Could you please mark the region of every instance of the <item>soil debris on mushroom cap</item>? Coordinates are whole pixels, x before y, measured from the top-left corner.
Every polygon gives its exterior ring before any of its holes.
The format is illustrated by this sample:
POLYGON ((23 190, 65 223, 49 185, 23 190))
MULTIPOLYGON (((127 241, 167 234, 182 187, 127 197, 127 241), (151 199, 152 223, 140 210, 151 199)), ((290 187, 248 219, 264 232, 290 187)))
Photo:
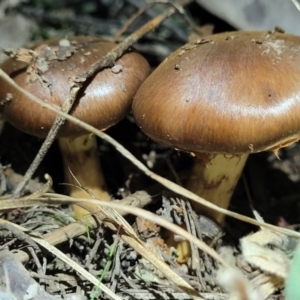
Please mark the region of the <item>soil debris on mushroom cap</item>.
MULTIPOLYGON (((68 95, 70 82, 115 47, 116 43, 97 37, 74 37, 68 39, 69 44, 58 39, 42 42, 29 51, 34 53, 30 64, 8 59, 0 67, 19 84, 39 98, 59 108, 68 95)), ((108 68, 99 72, 85 83, 70 114, 80 119, 99 129, 105 129, 119 122, 130 110, 132 99, 138 87, 147 76, 150 70, 147 61, 139 54, 132 50, 128 50, 121 58, 116 61, 116 65, 121 65, 119 72, 113 72, 108 68)), ((54 122, 56 114, 19 95, 8 104, 1 107, 3 114, 14 126, 23 131, 41 137, 45 137, 54 122), (26 108, 27 113, 23 113, 26 108)), ((59 132, 59 137, 73 137, 86 133, 83 129, 66 121, 59 132)), ((4 98, 1 93, 8 92, 3 88, 0 92, 0 97, 4 98)))
MULTIPOLYGON (((195 157, 193 166, 186 184, 186 188, 219 207, 227 209, 233 192, 241 174, 249 153, 272 150, 277 154, 277 150, 300 140, 300 91, 299 87, 300 75, 300 37, 273 31, 271 32, 234 32, 217 34, 196 40, 180 48, 172 54, 147 78, 138 91, 133 102, 133 114, 141 130, 156 142, 181 150, 194 153, 195 157)), ((194 207, 198 213, 207 214, 222 225, 224 221, 224 214, 195 203, 194 207)))
POLYGON ((236 155, 275 149, 291 144, 299 139, 300 125, 299 119, 300 111, 300 92, 299 88, 300 72, 300 37, 278 32, 231 32, 213 35, 206 37, 204 42, 197 40, 182 47, 169 56, 145 81, 136 95, 133 104, 133 110, 135 118, 142 131, 157 142, 186 151, 219 153, 236 155), (180 70, 175 67, 180 65, 180 70))
MULTIPOLYGON (((2 69, 19 85, 40 99, 57 107, 61 107, 68 98, 70 91, 70 85, 75 78, 83 73, 115 47, 115 43, 96 37, 74 37, 69 39, 45 41, 28 50, 24 49, 20 51, 8 51, 11 57, 1 65, 2 69)), ((121 58, 116 61, 115 72, 110 68, 103 69, 85 81, 70 112, 70 114, 100 130, 104 130, 118 123, 128 112, 131 106, 133 96, 140 85, 149 73, 150 69, 147 61, 139 54, 133 51, 127 51, 121 58)), ((66 186, 69 195, 75 198, 83 198, 88 197, 109 201, 110 196, 107 190, 103 172, 100 165, 96 137, 70 122, 66 121, 61 127, 57 135, 63 159, 66 186)), ((6 120, 21 131, 40 137, 46 137, 57 116, 55 113, 32 101, 25 95, 2 79, 2 89, 0 90, 1 110, 6 120), (12 96, 9 101, 5 101, 10 93, 12 96)), ((72 205, 77 218, 81 218, 87 211, 76 205, 72 205)), ((91 203, 90 208, 97 211, 98 205, 91 203)))

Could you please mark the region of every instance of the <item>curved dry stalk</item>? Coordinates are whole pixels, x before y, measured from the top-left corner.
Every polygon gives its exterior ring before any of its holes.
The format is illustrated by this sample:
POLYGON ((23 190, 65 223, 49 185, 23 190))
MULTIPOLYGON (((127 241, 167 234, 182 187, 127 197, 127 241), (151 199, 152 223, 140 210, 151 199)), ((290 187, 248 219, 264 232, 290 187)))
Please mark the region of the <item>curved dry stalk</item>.
MULTIPOLYGON (((50 175, 49 174, 45 174, 44 177, 46 179, 46 183, 43 184, 42 187, 33 193, 27 196, 20 198, 18 198, 18 200, 22 200, 41 197, 51 189, 53 184, 53 181, 50 175)), ((12 196, 9 194, 5 194, 0 197, 0 201, 10 199, 12 196)), ((1 211, 1 207, 0 205, 0 209, 1 211)))
MULTIPOLYGON (((99 282, 99 280, 70 258, 65 254, 52 245, 48 242, 42 238, 38 237, 35 237, 31 236, 32 240, 59 258, 79 273, 96 286, 99 286, 103 292, 104 292, 111 297, 116 300, 123 300, 119 296, 115 295, 110 289, 103 284, 99 282)), ((22 232, 26 232, 27 230, 23 227, 7 221, 1 222, 3 224, 8 224, 15 227, 22 232)))
MULTIPOLYGON (((106 67, 113 67, 116 60, 122 56, 124 52, 142 37, 160 25, 163 21, 176 12, 176 9, 172 7, 167 10, 163 13, 148 22, 125 39, 100 60, 91 66, 83 73, 72 80, 70 80, 70 89, 69 94, 61 106, 60 111, 68 114, 73 106, 78 94, 86 80, 101 70, 106 67)), ((22 192, 41 162, 55 139, 60 128, 64 123, 66 119, 63 114, 58 114, 50 130, 40 149, 23 178, 16 188, 13 193, 13 198, 19 198, 22 192)), ((178 5, 184 6, 193 1, 191 0, 181 0, 178 5)))
MULTIPOLYGON (((16 205, 20 206, 29 207, 35 205, 50 205, 48 204, 56 205, 64 203, 75 203, 83 207, 91 212, 91 214, 96 215, 103 212, 100 210, 95 212, 93 208, 92 212, 89 204, 93 203, 103 207, 108 207, 113 209, 119 212, 124 212, 150 220, 155 223, 181 236, 190 242, 195 244, 200 250, 204 251, 224 266, 227 267, 229 266, 217 253, 206 244, 189 233, 181 227, 176 225, 157 215, 143 209, 126 205, 122 205, 118 203, 106 202, 95 200, 81 198, 75 199, 75 198, 66 200, 64 196, 62 199, 56 198, 48 198, 30 199, 25 201, 11 200, 5 200, 1 201, 4 202, 3 209, 11 209, 16 205), (9 203, 13 202, 13 204, 9 203)), ((277 227, 266 223, 262 223, 261 225, 269 225, 265 227, 283 234, 286 234, 300 239, 300 233, 291 231, 291 230, 284 228, 277 227)), ((114 218, 116 219, 109 221, 119 225, 124 225, 125 230, 126 228, 125 224, 121 224, 120 219, 114 218)), ((252 220, 260 224, 260 222, 252 220)), ((132 237, 136 237, 135 233, 132 237)), ((104 217, 100 217, 101 219, 104 217)))
POLYGON ((154 3, 150 3, 141 8, 127 20, 114 36, 113 39, 113 41, 117 42, 118 40, 122 35, 130 26, 136 19, 146 11, 153 6, 154 3))
POLYGON ((20 198, 21 200, 25 200, 29 199, 38 198, 42 196, 50 190, 53 184, 53 181, 50 175, 49 174, 45 174, 44 177, 46 179, 46 183, 44 183, 42 187, 38 190, 28 196, 20 198))
MULTIPOLYGON (((71 203, 79 203, 85 210, 89 211, 100 220, 104 222, 111 230, 116 231, 121 224, 124 231, 119 236, 141 255, 164 274, 166 278, 172 281, 174 285, 180 288, 194 299, 202 300, 203 299, 192 287, 169 267, 166 263, 162 261, 149 249, 143 243, 136 235, 132 229, 123 218, 120 213, 125 213, 131 212, 134 207, 131 205, 122 205, 119 203, 108 202, 115 205, 110 206, 113 210, 109 210, 109 216, 114 219, 107 219, 107 215, 103 211, 105 212, 109 206, 95 212, 94 210, 94 206, 91 207, 91 201, 95 204, 101 205, 102 201, 82 199, 78 201, 75 199, 70 199, 66 200, 66 196, 61 199, 56 198, 52 199, 47 198, 44 202, 44 198, 23 200, 18 202, 23 202, 27 207, 38 204, 49 204, 50 201, 52 204, 71 203), (119 213, 114 210, 119 207, 125 208, 119 213)), ((193 240, 199 248, 199 245, 197 239, 179 227, 154 214, 150 213, 150 216, 145 216, 153 221, 158 221, 157 223, 162 226, 168 228, 172 228, 177 233, 183 236, 189 235, 189 240, 193 240), (178 227, 180 231, 178 232, 178 227)), ((200 241, 200 248, 203 248, 224 266, 229 267, 225 261, 212 249, 201 241, 200 241)), ((147 211, 141 209, 134 214, 139 216, 143 216, 147 214, 147 211)), ((42 238, 48 243, 51 233, 42 238)), ((59 234, 60 237, 71 237, 66 231, 65 234, 59 234)), ((91 216, 88 220, 91 218, 91 225, 97 226, 91 216)), ((86 227, 81 224, 82 230, 81 234, 86 231, 86 227)), ((4 201, 10 205, 10 202, 15 202, 18 200, 13 200, 11 201, 4 201)), ((67 226, 68 227, 74 227, 75 223, 67 226)), ((18 203, 18 205, 22 205, 22 203, 18 203)))
POLYGON ((42 106, 55 112, 60 115, 64 116, 67 120, 83 128, 87 131, 93 133, 99 137, 112 145, 119 152, 138 168, 148 176, 154 180, 158 182, 164 186, 168 189, 176 193, 193 201, 202 205, 210 208, 226 215, 251 224, 262 227, 267 228, 273 231, 282 233, 293 237, 300 238, 300 233, 293 231, 289 229, 283 228, 259 221, 225 209, 219 207, 200 197, 184 188, 169 180, 163 177, 158 175, 150 170, 141 162, 134 157, 131 153, 115 140, 103 132, 100 131, 84 122, 80 121, 80 120, 62 112, 58 109, 42 101, 22 88, 17 85, 7 74, 0 69, 0 76, 8 82, 12 87, 17 89, 28 97, 33 101, 40 104, 42 106))
POLYGON ((117 226, 122 225, 123 229, 132 237, 138 239, 134 231, 132 232, 131 228, 123 219, 120 214, 119 211, 135 215, 149 220, 183 237, 189 241, 196 244, 199 249, 207 253, 217 261, 227 268, 229 266, 217 253, 206 244, 195 237, 180 227, 155 214, 143 209, 126 205, 123 205, 118 202, 116 203, 111 202, 103 203, 103 201, 80 198, 66 199, 65 197, 61 198, 46 198, 42 198, 23 200, 18 199, 10 200, 2 200, 1 209, 5 210, 20 207, 30 207, 36 205, 48 205, 71 204, 75 203, 81 206, 94 215, 101 216, 98 218, 105 222, 103 215, 107 217, 106 213, 103 214, 103 209, 100 209, 100 207, 111 208, 115 211, 115 216, 109 211, 110 220, 106 221, 117 226), (94 211, 94 208, 89 206, 90 203, 99 204, 99 211, 94 211))
MULTIPOLYGON (((43 235, 42 237, 38 236, 34 236, 34 233, 30 233, 32 238, 38 243, 43 246, 55 255, 61 259, 72 267, 84 276, 91 282, 97 286, 99 286, 99 281, 93 276, 86 271, 82 273, 80 267, 69 259, 63 254, 54 247, 55 245, 82 234, 86 233, 86 225, 80 222, 76 222, 63 227, 56 230, 48 234, 43 235), (38 241, 34 239, 36 237, 38 241)), ((119 201, 124 204, 131 205, 131 206, 138 205, 143 206, 149 204, 151 201, 151 197, 145 192, 138 192, 119 201)), ((14 254, 20 262, 24 262, 28 260, 28 256, 24 251, 20 251, 14 254)), ((27 229, 15 224, 5 220, 0 219, 0 224, 9 224, 14 227, 23 232, 29 233, 27 229)), ((65 199, 69 200, 73 198, 66 196, 49 193, 44 196, 47 197, 53 197, 55 198, 60 197, 60 202, 62 199, 62 203, 65 199)), ((10 200, 17 205, 14 207, 20 207, 20 201, 29 204, 31 200, 29 199, 15 200, 10 200)), ((93 217, 89 216, 87 221, 90 225, 90 227, 94 227, 98 226, 93 217)), ((121 299, 109 290, 108 294, 114 299, 118 300, 121 299)), ((105 293, 107 290, 107 288, 100 287, 105 293)), ((27 206, 32 206, 33 202, 27 206)), ((2 201, 0 201, 0 206, 2 203, 2 201)), ((7 201, 3 203, 8 203, 7 201)))

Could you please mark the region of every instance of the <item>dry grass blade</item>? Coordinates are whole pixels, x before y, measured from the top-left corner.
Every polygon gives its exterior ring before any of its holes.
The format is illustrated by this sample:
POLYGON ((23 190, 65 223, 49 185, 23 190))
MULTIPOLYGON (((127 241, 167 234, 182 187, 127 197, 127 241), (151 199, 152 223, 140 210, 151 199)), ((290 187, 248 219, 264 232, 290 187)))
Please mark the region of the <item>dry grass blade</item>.
MULTIPOLYGON (((39 189, 33 193, 28 196, 17 199, 19 200, 24 200, 34 198, 38 198, 42 196, 50 190, 53 184, 52 178, 47 174, 45 174, 44 177, 46 179, 46 183, 39 189)), ((2 200, 6 200, 11 198, 11 195, 9 194, 5 194, 0 197, 0 211, 1 209, 1 202, 2 200)))
MULTIPOLYGON (((45 238, 36 237, 32 236, 32 239, 47 249, 56 256, 58 257, 66 263, 70 265, 70 266, 81 274, 92 283, 99 287, 114 299, 121 299, 113 293, 104 286, 100 285, 97 279, 79 266, 53 246, 54 245, 48 241, 53 241, 51 234, 47 234, 45 238), (35 240, 38 239, 38 241, 35 240)), ((26 229, 22 227, 8 222, 0 219, 0 224, 10 224, 18 229, 22 231, 26 231, 26 229)), ((29 204, 31 199, 21 199, 23 200, 17 199, 19 200, 10 200, 16 204, 16 207, 20 207, 20 202, 24 201, 29 204)), ((147 195, 148 201, 142 201, 143 205, 144 205, 150 202, 150 196, 145 193, 139 192, 140 196, 144 197, 144 199, 147 195)), ((59 196, 63 199, 72 199, 66 196, 54 194, 47 194, 46 197, 53 196, 56 198, 59 196)), ((77 235, 84 233, 86 230, 86 226, 79 224, 79 231, 77 235)), ((59 237, 71 237, 67 229, 63 235, 60 230, 59 237)), ((115 211, 116 219, 125 221, 121 215, 115 211)), ((94 219, 90 216, 91 225, 96 226, 94 219)), ((78 229, 75 224, 71 224, 66 227, 73 228, 78 229)), ((127 199, 125 198, 123 202, 127 203, 126 202, 127 199)), ((134 199, 134 195, 130 197, 134 199)), ((31 206, 32 202, 29 206, 31 206)), ((74 231, 73 234, 74 237, 74 231)))
MULTIPOLYGON (((57 229, 49 233, 42 236, 46 241, 53 245, 57 245, 82 234, 86 234, 86 223, 88 223, 91 228, 95 228, 98 224, 92 216, 87 216, 84 221, 85 225, 80 221, 75 222, 63 227, 57 229)), ((139 191, 121 200, 117 200, 119 204, 127 205, 133 207, 143 207, 147 205, 152 201, 150 195, 143 191, 139 191)), ((72 200, 72 198, 64 195, 54 194, 49 193, 44 196, 46 197, 56 199, 60 199, 60 201, 66 200, 72 200)), ((20 207, 20 203, 17 202, 17 200, 11 200, 6 202, 6 203, 10 204, 10 202, 14 201, 14 208, 20 207)), ((26 255, 21 254, 19 258, 23 262, 27 260, 26 255)), ((33 203, 28 202, 27 207, 31 207, 33 203)), ((6 221, 0 219, 0 224, 6 221)), ((1 200, 0 204, 2 204, 1 200)))
MULTIPOLYGON (((123 205, 123 206, 118 203, 113 203, 109 202, 111 207, 108 214, 102 213, 107 210, 108 206, 96 212, 90 208, 91 201, 100 205, 102 202, 95 200, 90 200, 80 199, 80 203, 83 207, 101 220, 106 220, 108 227, 116 232, 118 226, 121 225, 126 232, 126 234, 121 234, 121 238, 157 268, 163 272, 167 278, 173 282, 175 286, 179 287, 195 300, 199 300, 203 299, 191 286, 172 270, 162 261, 153 254, 149 249, 145 247, 143 243, 136 235, 130 226, 118 212, 113 209, 117 209, 120 207, 124 207, 123 211, 131 212, 134 207, 133 206, 123 205), (111 220, 107 220, 107 216, 110 215, 114 218, 111 220)), ((46 198, 21 200, 10 200, 2 201, 12 208, 11 205, 11 201, 17 207, 21 207, 23 202, 26 207, 38 204, 57 204, 79 202, 74 199, 63 196, 60 200, 56 194, 53 199, 49 198, 49 194, 45 194, 46 198)), ((82 233, 84 233, 86 229, 83 225, 79 225, 82 233)), ((44 237, 48 240, 42 239, 49 244, 50 235, 44 237)), ((68 234, 59 234, 59 236, 70 236, 68 234)), ((91 225, 95 225, 91 217, 88 218, 91 219, 91 225)), ((164 218, 156 217, 163 222, 164 222, 164 218)), ((146 212, 142 210, 139 215, 142 215, 146 212)), ((216 253, 216 260, 220 259, 216 253)), ((24 230, 25 229, 18 226, 19 229, 24 230)), ((209 246, 204 245, 209 249, 209 246)), ((72 223, 70 226, 74 227, 72 223)), ((75 230, 79 228, 76 226, 75 230)), ((171 222, 170 225, 172 227, 171 222)))
MULTIPOLYGON (((75 203, 90 211, 94 216, 102 212, 100 211, 96 212, 89 207, 89 204, 93 203, 103 207, 107 207, 111 208, 115 210, 121 211, 150 220, 163 227, 169 230, 174 232, 180 236, 195 244, 200 249, 204 251, 213 257, 217 261, 226 267, 230 267, 216 252, 203 242, 199 240, 193 236, 185 230, 178 226, 155 214, 143 209, 126 205, 122 205, 118 203, 106 202, 88 199, 78 199, 67 197, 69 198, 63 197, 62 199, 56 198, 47 198, 31 199, 24 201, 21 201, 18 203, 18 207, 22 206, 23 202, 28 207, 35 205, 50 205, 48 204, 56 205, 64 203, 64 204, 68 203, 71 204, 75 203)), ((9 204, 9 202, 14 202, 16 206, 18 200, 5 200, 1 202, 7 203, 6 209, 11 209, 12 208, 9 204)), ((122 223, 117 223, 116 226, 122 225, 122 223)), ((136 237, 136 234, 134 233, 133 237, 136 237)), ((131 232, 127 233, 131 236, 131 232)), ((115 218, 114 222, 118 221, 115 218)))
MULTIPOLYGON (((162 272, 166 278, 173 282, 175 286, 181 289, 194 299, 198 299, 199 300, 203 299, 198 293, 197 291, 193 289, 190 285, 171 269, 168 265, 156 256, 151 250, 147 248, 144 244, 137 236, 129 224, 128 226, 124 227, 125 235, 122 231, 120 234, 121 239, 128 244, 147 260, 156 268, 162 272)), ((173 228, 173 230, 180 229, 185 233, 190 235, 190 239, 194 237, 180 227, 173 224, 163 218, 151 213, 147 216, 147 211, 142 209, 137 211, 132 212, 134 207, 127 206, 121 205, 116 204, 115 208, 109 205, 104 207, 108 207, 117 209, 121 208, 121 210, 152 221, 168 229, 173 228)), ((225 266, 228 266, 226 262, 212 249, 202 242, 202 247, 200 249, 206 248, 215 259, 225 266)), ((123 224, 124 219, 115 218, 116 224, 106 224, 110 229, 116 231, 119 226, 123 224)), ((93 213, 88 202, 86 201, 84 202, 79 202, 79 206, 83 207, 84 209, 93 213)), ((93 215, 97 216, 97 212, 93 215)), ((102 202, 98 204, 101 205, 102 202)))
POLYGON ((32 194, 28 196, 20 198, 25 200, 27 199, 30 199, 37 198, 42 196, 50 190, 53 184, 52 178, 47 174, 44 175, 44 176, 47 181, 41 188, 32 194))
MULTIPOLYGON (((129 226, 129 232, 121 234, 121 238, 158 269, 170 280, 174 283, 174 285, 180 288, 194 299, 203 299, 189 284, 173 271, 169 268, 170 267, 154 255, 152 251, 145 247, 143 242, 137 237, 135 233, 132 236, 132 230, 129 226)), ((130 213, 151 220, 164 227, 174 232, 192 242, 201 249, 209 254, 223 265, 228 267, 227 263, 212 249, 204 243, 197 239, 180 227, 171 223, 163 218, 142 209, 135 210, 134 207, 126 205, 121 205, 117 203, 106 202, 103 206, 108 207, 130 213)), ((61 199, 58 198, 48 199, 44 202, 44 205, 49 203, 53 204, 70 203, 77 203, 85 209, 89 211, 95 216, 99 215, 99 219, 102 220, 103 216, 102 211, 94 212, 94 209, 91 209, 90 204, 95 203, 102 206, 103 202, 89 199, 68 199, 64 197, 61 199)), ((31 199, 24 201, 25 206, 36 205, 43 205, 43 198, 38 199, 31 199)), ((124 224, 120 223, 118 219, 112 220, 118 224, 114 225, 110 221, 106 224, 111 230, 117 231, 117 227, 124 224)), ((13 200, 11 201, 15 202, 18 200, 13 200)), ((126 227, 122 228, 126 231, 126 227)))
POLYGON ((33 101, 40 104, 40 105, 57 113, 64 116, 67 120, 74 123, 79 126, 96 135, 109 143, 114 146, 117 151, 118 151, 138 168, 151 178, 164 186, 168 189, 180 195, 226 215, 257 226, 261 226, 269 229, 273 231, 279 232, 293 237, 300 238, 300 233, 284 228, 279 227, 266 223, 257 221, 253 219, 221 208, 200 197, 184 188, 178 185, 173 182, 162 177, 149 170, 145 165, 138 160, 127 150, 115 140, 106 134, 87 124, 67 114, 63 113, 58 109, 42 101, 17 85, 7 74, 0 69, 0 76, 4 79, 14 88, 27 95, 33 101))
MULTIPOLYGON (((70 79, 70 87, 69 94, 60 107, 60 111, 68 114, 71 110, 78 94, 87 79, 96 74, 96 72, 106 67, 113 67, 117 59, 122 56, 124 52, 142 37, 160 25, 163 21, 176 12, 175 8, 170 8, 148 22, 129 36, 122 42, 115 47, 104 56, 97 62, 88 67, 85 72, 84 72, 75 78, 70 79)), ((29 168, 23 177, 22 181, 18 184, 13 193, 13 198, 19 198, 25 187, 38 167, 54 140, 60 128, 65 121, 65 114, 58 114, 39 151, 32 162, 29 168)), ((191 2, 193 0, 181 0, 180 3, 183 6, 191 2)))
MULTIPOLYGON (((127 234, 125 226, 125 233, 120 234, 121 238, 158 269, 176 286, 181 289, 194 299, 199 300, 203 299, 189 284, 173 271, 150 250, 144 246, 144 243, 137 237, 135 233, 132 236, 132 230, 130 226, 127 234)), ((104 205, 107 207, 124 211, 128 213, 133 213, 138 216, 143 216, 171 230, 173 230, 178 234, 194 242, 197 246, 210 254, 218 261, 225 266, 227 266, 227 264, 215 251, 205 244, 191 235, 180 227, 173 224, 160 217, 150 213, 147 216, 147 211, 141 209, 133 212, 134 207, 126 205, 122 205, 115 203, 108 202, 109 205, 104 205)), ((91 201, 100 205, 103 202, 87 199, 68 199, 68 202, 64 196, 62 200, 57 198, 52 199, 52 204, 69 203, 79 203, 84 209, 89 210, 96 216, 99 214, 99 219, 103 219, 102 211, 96 212, 92 211, 90 207, 91 201)), ((110 221, 106 224, 111 230, 117 231, 117 227, 124 224, 121 218, 121 223, 118 222, 115 226, 110 221)), ((42 204, 43 200, 41 199, 36 200, 30 199, 32 200, 26 200, 25 204, 28 206, 30 205, 42 204)), ((117 218, 114 222, 119 221, 117 218)), ((23 227, 22 230, 26 230, 23 227)), ((19 230, 20 226, 18 226, 19 230)))
POLYGON ((128 234, 133 237, 137 239, 138 239, 138 237, 133 229, 127 221, 122 217, 120 213, 115 210, 112 210, 112 213, 110 214, 110 218, 115 221, 115 223, 123 227, 121 228, 125 229, 128 234))
MULTIPOLYGON (((35 242, 59 258, 79 273, 96 286, 99 286, 102 290, 104 292, 111 297, 116 300, 122 300, 121 298, 113 293, 104 285, 100 283, 99 282, 97 278, 92 275, 87 271, 62 252, 52 245, 43 239, 41 238, 35 237, 31 237, 35 242)), ((22 227, 12 223, 5 221, 0 223, 9 224, 15 227, 24 232, 26 229, 22 227)))
POLYGON ((132 15, 130 19, 126 21, 126 22, 122 27, 115 35, 113 39, 115 41, 117 41, 121 36, 129 27, 135 20, 147 10, 154 4, 151 3, 147 5, 138 10, 136 13, 132 15))

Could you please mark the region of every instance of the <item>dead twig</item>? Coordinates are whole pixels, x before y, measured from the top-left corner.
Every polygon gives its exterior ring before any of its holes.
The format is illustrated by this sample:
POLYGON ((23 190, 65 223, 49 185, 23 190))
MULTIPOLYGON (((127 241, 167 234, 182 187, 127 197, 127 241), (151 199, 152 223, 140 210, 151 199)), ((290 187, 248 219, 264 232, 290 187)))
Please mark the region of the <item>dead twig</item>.
POLYGON ((130 161, 146 175, 172 191, 195 202, 226 215, 251 224, 261 227, 267 228, 273 231, 282 233, 300 239, 300 233, 289 229, 276 226, 266 223, 260 222, 256 220, 222 208, 200 197, 186 189, 167 179, 154 173, 150 170, 141 162, 134 157, 131 153, 115 140, 113 138, 82 121, 65 113, 58 109, 42 101, 19 86, 4 72, 0 68, 0 76, 9 84, 14 88, 23 93, 33 101, 65 117, 69 121, 96 135, 110 144, 126 158, 130 161))
MULTIPOLYGON (((137 236, 133 236, 129 233, 125 231, 121 231, 120 234, 121 239, 124 241, 134 249, 165 275, 168 279, 174 283, 174 285, 181 289, 194 299, 203 299, 198 293, 198 292, 191 287, 188 283, 173 271, 172 271, 168 265, 157 257, 151 250, 147 248, 144 244, 137 236)), ((113 224, 110 219, 109 223, 104 221, 107 227, 116 232, 118 227, 121 224, 113 224)), ((89 211, 91 210, 90 206, 86 203, 81 202, 77 204, 89 211)), ((97 216, 97 213, 94 214, 97 216)))
MULTIPOLYGON (((164 262, 157 258, 155 254, 149 250, 137 236, 126 229, 126 227, 121 227, 127 231, 122 230, 120 233, 120 238, 128 244, 158 269, 162 271, 166 277, 174 283, 174 285, 181 289, 193 298, 199 300, 203 299, 189 284, 173 271, 164 262)), ((101 220, 112 230, 116 232, 121 224, 119 219, 111 220, 102 219, 106 217, 101 211, 94 211, 94 207, 91 208, 90 204, 93 203, 104 204, 103 202, 94 200, 85 201, 84 199, 74 199, 70 198, 69 202, 75 202, 86 210, 90 211, 95 216, 101 220)), ((141 216, 145 214, 150 214, 151 216, 146 216, 147 219, 152 219, 159 224, 171 230, 174 225, 159 217, 153 214, 143 210, 137 211, 133 210, 135 207, 120 205, 116 203, 108 202, 113 209, 118 209, 119 206, 120 208, 128 213, 134 211, 134 214, 141 216)), ((61 257, 61 253, 49 243, 46 239, 33 237, 32 239, 47 249, 55 255, 57 255, 72 267, 78 271, 78 265, 70 263, 70 262, 65 256, 61 257)), ((195 241, 198 247, 203 248, 203 247, 216 259, 226 266, 226 262, 221 259, 218 254, 202 243, 195 241)), ((176 227, 179 235, 186 237, 185 231, 176 225, 176 227)), ((94 283, 93 278, 87 277, 86 273, 83 274, 79 272, 89 280, 94 283)), ((26 229, 14 224, 11 225, 25 231, 26 229)), ((192 240, 193 238, 190 234, 187 239, 192 240)), ((2 221, 0 218, 0 223, 9 223, 6 221, 2 221)), ((66 202, 66 196, 61 200, 66 202)), ((27 200, 26 203, 30 202, 35 200, 27 200)), ((87 229, 82 225, 85 231, 87 229)), ((57 198, 57 203, 60 201, 57 198)), ((94 223, 98 223, 94 221, 94 223)))
MULTIPOLYGON (((171 8, 147 23, 128 37, 113 49, 99 61, 91 66, 82 74, 76 77, 70 84, 70 91, 68 96, 62 105, 60 110, 64 113, 69 113, 81 88, 86 80, 105 67, 113 67, 117 59, 122 56, 123 53, 137 41, 146 34, 160 25, 163 21, 176 12, 176 8, 171 8)), ((52 144, 60 128, 64 123, 66 119, 62 114, 57 116, 55 121, 35 158, 23 178, 23 179, 16 188, 13 193, 13 199, 19 198, 28 182, 31 178, 43 159, 48 150, 52 144)), ((179 5, 183 6, 193 1, 191 0, 182 0, 179 5)))
MULTIPOLYGON (((63 197, 61 198, 56 198, 46 199, 46 201, 42 198, 25 201, 26 206, 33 205, 45 205, 50 203, 53 204, 62 204, 60 203, 76 204, 81 206, 106 224, 106 226, 117 232, 117 228, 121 225, 126 234, 132 238, 138 240, 136 233, 132 229, 131 227, 124 224, 124 220, 119 217, 120 213, 116 214, 114 218, 107 219, 106 214, 102 213, 104 209, 100 210, 95 210, 95 206, 90 204, 96 204, 105 208, 110 208, 110 211, 128 213, 150 220, 167 229, 174 232, 180 236, 193 243, 200 249, 208 253, 213 258, 221 264, 225 266, 229 266, 216 252, 207 245, 196 238, 179 226, 174 224, 155 214, 140 208, 128 205, 124 205, 117 203, 80 198, 63 197)), ((296 232, 294 236, 299 236, 296 232)), ((6 221, 0 221, 0 224, 6 221)), ((61 236, 56 238, 61 239, 61 236)), ((59 233, 62 235, 63 231, 59 233)))
MULTIPOLYGON (((178 1, 162 0, 153 0, 152 4, 153 3, 163 3, 172 5, 177 11, 180 15, 182 15, 187 24, 198 34, 201 36, 203 35, 203 31, 193 22, 191 18, 187 15, 182 6, 178 1)), ((293 0, 291 1, 295 1, 297 0, 293 0)))
MULTIPOLYGON (((82 222, 78 221, 53 231, 53 232, 43 235, 43 239, 53 245, 57 245, 82 234, 86 233, 87 227, 86 229, 85 223, 88 222, 90 228, 94 228, 98 225, 92 216, 86 216, 82 222)), ((152 201, 150 195, 143 191, 139 191, 121 200, 117 201, 118 204, 123 205, 127 205, 133 207, 143 207, 147 205, 152 201)), ((14 206, 7 207, 4 209, 11 209, 15 207, 19 207, 24 205, 28 207, 38 204, 33 199, 24 201, 24 203, 20 205, 20 201, 18 204, 18 200, 4 200, 0 202, 2 205, 5 201, 7 204, 11 204, 8 202, 14 202, 14 206)), ((72 198, 65 196, 54 194, 47 194, 46 197, 51 197, 63 199, 72 199, 72 198)), ((21 254, 20 255, 20 259, 23 263, 25 261, 22 259, 27 257, 21 254)), ((40 203, 44 202, 44 204, 48 203, 42 200, 40 203)), ((128 213, 119 212, 124 215, 128 213)), ((0 225, 4 222, 0 220, 0 225)), ((107 216, 103 215, 103 219, 107 216)), ((53 201, 50 202, 53 204, 53 201)))
POLYGON ((121 300, 121 298, 116 295, 108 288, 103 284, 99 282, 97 278, 92 275, 82 267, 76 263, 70 258, 55 247, 46 241, 41 238, 32 237, 33 240, 44 248, 51 252, 54 255, 58 257, 63 261, 74 269, 91 282, 96 286, 100 287, 102 291, 116 300, 121 300))
MULTIPOLYGON (((16 231, 19 233, 17 237, 25 235, 27 237, 26 241, 31 245, 37 243, 41 245, 68 264, 80 273, 95 285, 100 287, 100 288, 114 299, 122 300, 114 294, 105 286, 99 285, 98 279, 89 274, 86 270, 82 269, 79 265, 76 264, 53 246, 57 244, 72 238, 79 235, 86 233, 87 228, 84 223, 77 222, 56 230, 53 232, 45 235, 41 238, 34 237, 30 237, 23 232, 28 230, 19 226, 0 219, 0 226, 7 228, 11 231, 16 231)), ((131 205, 131 207, 138 205, 143 206, 149 204, 152 198, 145 192, 138 192, 122 200, 118 201, 118 203, 122 203, 126 205, 131 205)), ((28 257, 26 253, 20 250, 15 256, 22 262, 26 261, 28 257)), ((90 227, 96 227, 98 224, 92 216, 88 216, 83 222, 87 220, 90 227)), ((28 205, 33 199, 26 199, 28 200, 21 200, 28 205)), ((106 217, 100 211, 98 216, 106 217)), ((19 201, 17 200, 11 200, 14 201, 19 201)))
POLYGON ((40 252, 40 250, 37 244, 32 240, 30 236, 29 236, 25 233, 12 225, 8 223, 4 223, 0 224, 0 229, 1 227, 0 234, 2 235, 4 230, 8 231, 8 233, 16 238, 21 241, 33 248, 36 252, 40 252))
POLYGON ((152 3, 147 5, 146 5, 138 10, 138 11, 129 18, 122 27, 114 36, 113 41, 117 41, 120 37, 129 27, 137 18, 150 8, 151 8, 153 4, 152 3))

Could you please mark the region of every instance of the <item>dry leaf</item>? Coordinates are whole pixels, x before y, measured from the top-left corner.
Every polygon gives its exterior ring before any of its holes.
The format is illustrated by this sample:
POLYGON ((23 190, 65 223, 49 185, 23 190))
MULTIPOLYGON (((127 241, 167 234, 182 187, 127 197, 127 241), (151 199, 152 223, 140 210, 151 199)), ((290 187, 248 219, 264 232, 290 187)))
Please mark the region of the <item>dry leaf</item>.
POLYGON ((250 235, 245 237, 240 240, 241 246, 242 254, 245 260, 250 264, 264 271, 278 276, 283 279, 287 277, 290 262, 285 252, 278 247, 284 247, 287 243, 286 236, 267 230, 262 230, 250 235))

